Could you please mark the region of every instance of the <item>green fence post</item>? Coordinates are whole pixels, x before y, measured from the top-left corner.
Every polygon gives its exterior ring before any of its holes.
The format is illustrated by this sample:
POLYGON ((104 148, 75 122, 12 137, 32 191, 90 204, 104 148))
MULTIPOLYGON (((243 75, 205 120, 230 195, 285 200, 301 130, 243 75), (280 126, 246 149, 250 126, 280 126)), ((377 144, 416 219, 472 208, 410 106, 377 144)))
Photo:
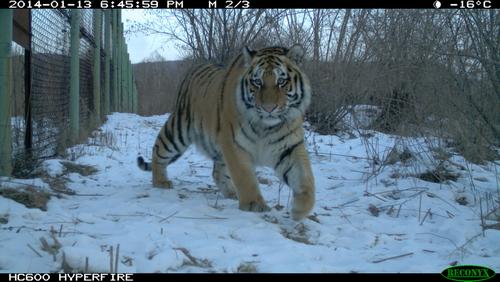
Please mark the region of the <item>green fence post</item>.
POLYGON ((76 143, 79 138, 79 62, 80 28, 80 11, 76 9, 71 9, 71 27, 70 52, 71 56, 70 69, 70 143, 76 143))
POLYGON ((132 84, 131 69, 130 56, 127 49, 127 90, 128 106, 128 110, 131 114, 133 112, 132 107, 132 84))
MULTIPOLYGON (((129 70, 128 51, 128 45, 126 45, 127 47, 125 51, 125 92, 126 105, 127 111, 128 112, 130 113, 129 89, 129 70)), ((124 40, 125 42, 125 37, 124 40)))
POLYGON ((114 112, 118 112, 119 111, 118 94, 119 85, 118 78, 118 58, 119 50, 118 33, 119 35, 118 26, 118 18, 119 10, 114 10, 112 11, 113 15, 113 44, 113 77, 112 81, 113 85, 113 107, 112 107, 114 112))
POLYGON ((135 78, 134 81, 134 111, 136 114, 140 114, 138 112, 138 96, 137 85, 135 81, 135 78))
POLYGON ((133 65, 131 61, 131 60, 129 61, 130 67, 130 88, 131 106, 131 112, 134 113, 135 113, 134 108, 134 99, 133 95, 134 87, 134 80, 133 69, 133 65))
POLYGON ((127 47, 122 33, 121 38, 122 45, 121 62, 121 107, 123 112, 127 112, 126 103, 126 97, 125 99, 126 93, 126 75, 125 77, 126 69, 126 60, 125 55, 127 47))
POLYGON ((134 83, 135 85, 134 80, 133 65, 131 61, 129 61, 130 65, 130 88, 131 106, 131 112, 134 113, 135 113, 134 106, 134 83))
POLYGON ((132 104, 131 105, 132 113, 136 113, 135 106, 135 80, 133 70, 133 64, 131 63, 131 97, 132 104))
POLYGON ((131 112, 129 111, 128 96, 128 65, 127 54, 128 46, 125 41, 125 37, 124 40, 125 44, 124 55, 124 93, 123 98, 124 96, 124 101, 125 111, 127 112, 131 112))
POLYGON ((111 38, 111 25, 112 15, 110 10, 104 10, 104 22, 105 26, 104 31, 105 42, 104 44, 105 52, 105 56, 104 63, 105 61, 104 70, 104 92, 103 111, 103 115, 108 115, 110 112, 110 70, 111 38))
POLYGON ((102 21, 102 11, 98 9, 93 11, 94 35, 95 46, 94 49, 93 76, 93 118, 95 125, 99 125, 101 121, 101 55, 102 21))
POLYGON ((11 81, 12 77, 11 64, 11 53, 13 30, 13 10, 7 9, 1 9, 0 12, 0 176, 10 176, 12 169, 11 125, 11 99, 12 94, 11 81))
POLYGON ((131 72, 130 57, 128 51, 128 47, 127 49, 126 55, 127 65, 127 104, 129 113, 133 112, 132 111, 131 96, 131 83, 130 70, 131 72))
POLYGON ((123 46, 121 38, 122 31, 121 26, 121 10, 117 10, 117 33, 116 37, 117 49, 117 97, 116 103, 117 111, 120 112, 122 111, 121 97, 122 87, 121 78, 122 66, 121 68, 122 60, 122 50, 123 46))
POLYGON ((121 52, 122 50, 121 61, 121 105, 122 111, 126 112, 127 111, 126 102, 126 55, 127 46, 123 35, 123 25, 124 24, 120 23, 122 32, 121 35, 121 43, 122 45, 121 52))
POLYGON ((136 83, 134 73, 133 75, 133 109, 134 113, 138 114, 138 100, 137 85, 136 83))
POLYGON ((116 18, 117 10, 111 10, 110 12, 111 16, 112 28, 111 26, 112 31, 111 35, 112 39, 112 53, 111 66, 113 71, 111 79, 111 85, 112 93, 113 97, 110 102, 110 110, 114 112, 116 111, 116 99, 115 97, 117 89, 116 68, 116 55, 117 51, 116 40, 116 24, 117 16, 116 18))

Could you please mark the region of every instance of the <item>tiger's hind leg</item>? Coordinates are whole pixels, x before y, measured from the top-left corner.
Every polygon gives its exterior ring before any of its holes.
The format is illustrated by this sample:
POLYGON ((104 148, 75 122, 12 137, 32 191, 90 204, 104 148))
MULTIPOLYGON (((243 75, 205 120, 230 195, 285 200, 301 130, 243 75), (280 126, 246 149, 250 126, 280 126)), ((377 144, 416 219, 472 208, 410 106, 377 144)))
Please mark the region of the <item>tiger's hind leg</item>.
POLYGON ((156 156, 160 153, 156 153, 159 151, 156 146, 155 146, 153 150, 153 157, 151 165, 153 178, 153 186, 159 188, 165 188, 169 189, 173 186, 171 181, 167 178, 166 168, 169 160, 156 156))
POLYGON ((185 151, 189 145, 188 141, 183 137, 182 126, 174 126, 177 119, 175 115, 172 115, 162 128, 159 133, 153 148, 152 155, 152 160, 151 167, 153 179, 153 186, 160 188, 172 188, 172 182, 168 179, 166 169, 168 165, 176 161, 185 151))
POLYGON ((226 198, 237 199, 237 196, 235 188, 225 164, 223 161, 215 160, 214 159, 213 176, 214 181, 221 192, 226 198))

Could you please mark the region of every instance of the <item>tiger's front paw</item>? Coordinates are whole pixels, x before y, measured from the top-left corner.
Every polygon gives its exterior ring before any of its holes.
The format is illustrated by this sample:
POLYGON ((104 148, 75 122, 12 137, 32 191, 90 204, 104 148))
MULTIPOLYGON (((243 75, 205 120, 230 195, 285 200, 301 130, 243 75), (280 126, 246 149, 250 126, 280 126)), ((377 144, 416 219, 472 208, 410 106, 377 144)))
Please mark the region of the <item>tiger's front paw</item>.
POLYGON ((245 202, 241 202, 240 200, 239 208, 240 210, 254 212, 264 212, 272 210, 267 206, 267 204, 261 199, 257 200, 256 200, 245 202))
POLYGON ((153 186, 159 188, 169 189, 173 188, 173 185, 171 181, 167 180, 159 180, 157 181, 153 181, 153 186))
POLYGON ((308 192, 304 192, 299 194, 294 194, 293 204, 292 211, 292 219, 297 221, 302 219, 308 215, 313 208, 315 199, 314 194, 308 192))

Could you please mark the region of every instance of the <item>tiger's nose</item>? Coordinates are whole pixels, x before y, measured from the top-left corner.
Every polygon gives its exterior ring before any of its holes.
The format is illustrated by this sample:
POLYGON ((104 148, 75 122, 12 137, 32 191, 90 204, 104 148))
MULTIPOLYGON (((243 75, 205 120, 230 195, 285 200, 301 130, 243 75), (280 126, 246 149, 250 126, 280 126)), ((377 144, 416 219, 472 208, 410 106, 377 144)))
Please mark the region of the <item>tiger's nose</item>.
POLYGON ((263 110, 269 113, 273 112, 277 107, 277 105, 275 104, 263 104, 261 107, 263 110))

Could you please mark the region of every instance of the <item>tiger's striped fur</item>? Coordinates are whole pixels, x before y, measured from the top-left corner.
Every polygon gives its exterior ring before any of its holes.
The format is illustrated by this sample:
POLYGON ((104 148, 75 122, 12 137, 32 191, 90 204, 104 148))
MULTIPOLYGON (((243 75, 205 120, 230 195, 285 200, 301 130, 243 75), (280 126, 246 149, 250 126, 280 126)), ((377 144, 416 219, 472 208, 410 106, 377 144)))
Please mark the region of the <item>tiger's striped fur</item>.
POLYGON ((293 191, 292 217, 297 220, 306 216, 313 208, 315 199, 314 180, 307 152, 304 145, 303 116, 310 102, 311 90, 309 81, 298 65, 304 54, 302 47, 295 45, 291 48, 273 47, 252 51, 245 47, 240 55, 235 58, 228 68, 212 65, 202 65, 189 72, 181 84, 175 110, 160 131, 153 148, 152 163, 146 163, 142 157, 137 158, 139 167, 144 170, 153 170, 153 186, 171 188, 173 184, 167 179, 166 166, 180 157, 192 142, 214 161, 213 178, 219 189, 226 197, 238 198, 240 210, 261 212, 269 210, 259 190, 254 167, 261 165, 274 168, 277 174, 293 191))

